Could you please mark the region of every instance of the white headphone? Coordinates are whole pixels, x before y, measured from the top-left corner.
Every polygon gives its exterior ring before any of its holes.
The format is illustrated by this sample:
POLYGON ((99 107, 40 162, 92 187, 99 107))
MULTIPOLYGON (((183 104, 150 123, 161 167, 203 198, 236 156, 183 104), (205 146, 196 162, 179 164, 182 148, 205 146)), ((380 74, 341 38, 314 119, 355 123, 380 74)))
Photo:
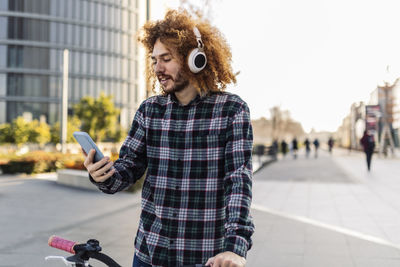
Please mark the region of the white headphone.
POLYGON ((189 55, 188 58, 188 64, 189 68, 192 73, 197 73, 204 69, 207 63, 207 59, 203 49, 204 45, 201 38, 201 35, 197 27, 194 27, 193 30, 194 34, 195 34, 198 45, 198 47, 192 50, 189 55))

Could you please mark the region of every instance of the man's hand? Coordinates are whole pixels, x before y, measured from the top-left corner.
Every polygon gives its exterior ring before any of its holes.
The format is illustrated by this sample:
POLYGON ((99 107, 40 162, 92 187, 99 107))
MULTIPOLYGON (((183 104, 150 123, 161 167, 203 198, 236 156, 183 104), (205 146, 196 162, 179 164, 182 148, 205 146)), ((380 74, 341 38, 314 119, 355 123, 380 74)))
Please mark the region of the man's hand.
POLYGON ((115 168, 112 168, 114 162, 110 161, 109 157, 105 157, 99 161, 95 163, 93 163, 94 156, 96 152, 95 149, 91 149, 88 155, 87 156, 85 152, 86 158, 84 162, 84 165, 93 179, 97 182, 103 182, 105 181, 112 176, 115 172, 115 168))
POLYGON ((246 263, 246 259, 232 252, 228 251, 222 253, 220 253, 213 257, 209 259, 205 265, 207 266, 216 267, 244 267, 246 263))

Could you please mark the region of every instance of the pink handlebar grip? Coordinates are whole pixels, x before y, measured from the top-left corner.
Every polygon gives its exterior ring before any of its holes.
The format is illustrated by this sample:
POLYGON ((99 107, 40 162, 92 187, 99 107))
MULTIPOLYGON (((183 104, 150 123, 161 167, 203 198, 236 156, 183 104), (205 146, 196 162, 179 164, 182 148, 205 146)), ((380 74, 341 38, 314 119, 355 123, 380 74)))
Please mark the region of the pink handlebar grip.
POLYGON ((76 243, 77 242, 70 241, 54 235, 50 237, 48 241, 49 246, 59 249, 63 250, 70 253, 75 254, 74 247, 74 246, 76 243))

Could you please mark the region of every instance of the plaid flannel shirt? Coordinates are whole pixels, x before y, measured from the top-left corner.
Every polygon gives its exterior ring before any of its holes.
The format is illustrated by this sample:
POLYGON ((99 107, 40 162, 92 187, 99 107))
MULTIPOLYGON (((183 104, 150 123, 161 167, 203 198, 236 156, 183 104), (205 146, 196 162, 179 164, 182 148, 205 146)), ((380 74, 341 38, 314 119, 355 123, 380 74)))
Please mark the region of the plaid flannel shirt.
POLYGON ((178 266, 205 263, 207 259, 221 252, 230 251, 244 257, 252 245, 251 236, 255 230, 250 213, 252 193, 252 129, 247 104, 237 96, 229 93, 215 93, 202 97, 198 96, 187 105, 181 106, 174 95, 151 97, 143 102, 137 112, 128 135, 121 148, 119 158, 114 164, 117 173, 103 183, 95 183, 104 193, 115 193, 134 183, 147 171, 142 190, 142 211, 135 243, 136 254, 142 261, 155 266, 178 266))

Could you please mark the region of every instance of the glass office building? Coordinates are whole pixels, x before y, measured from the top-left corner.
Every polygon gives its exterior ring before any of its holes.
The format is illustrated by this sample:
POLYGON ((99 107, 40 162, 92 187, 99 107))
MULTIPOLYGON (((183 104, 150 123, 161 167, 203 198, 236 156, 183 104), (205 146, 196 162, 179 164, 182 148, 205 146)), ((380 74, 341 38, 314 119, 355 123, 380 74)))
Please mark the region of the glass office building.
POLYGON ((45 119, 50 125, 60 120, 60 108, 62 88, 63 49, 69 49, 69 82, 68 95, 69 111, 71 115, 73 106, 84 96, 98 97, 101 92, 113 96, 115 105, 121 109, 120 121, 123 126, 128 127, 141 98, 140 90, 144 90, 144 86, 140 84, 138 76, 142 74, 138 60, 139 49, 135 37, 143 12, 141 0, 0 0, 0 123, 10 122, 18 116, 28 115, 35 119, 45 119))

